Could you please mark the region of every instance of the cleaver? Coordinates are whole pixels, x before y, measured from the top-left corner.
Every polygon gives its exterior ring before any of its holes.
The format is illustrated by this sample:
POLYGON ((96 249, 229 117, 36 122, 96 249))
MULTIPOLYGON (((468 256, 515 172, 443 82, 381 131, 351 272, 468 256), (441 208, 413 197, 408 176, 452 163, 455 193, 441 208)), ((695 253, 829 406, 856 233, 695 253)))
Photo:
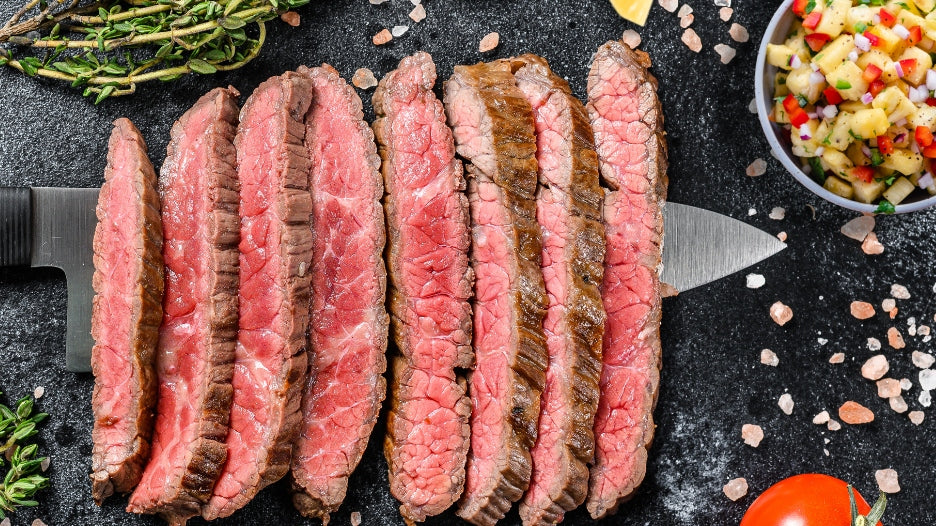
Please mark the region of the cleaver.
MULTIPOLYGON (((38 188, 0 188, 0 266, 57 267, 65 272, 67 284, 66 369, 73 372, 89 372, 92 341, 90 332, 92 304, 93 247, 98 189, 38 188)), ((727 216, 691 206, 669 202, 664 207, 665 239, 661 280, 682 292, 727 276, 759 262, 784 249, 786 245, 774 236, 727 216)))

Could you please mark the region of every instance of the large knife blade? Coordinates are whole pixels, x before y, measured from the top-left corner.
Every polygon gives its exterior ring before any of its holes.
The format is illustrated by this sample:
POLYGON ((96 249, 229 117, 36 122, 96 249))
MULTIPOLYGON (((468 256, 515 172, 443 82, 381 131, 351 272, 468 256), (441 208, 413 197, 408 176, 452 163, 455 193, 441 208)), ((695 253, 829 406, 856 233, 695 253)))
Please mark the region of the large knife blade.
MULTIPOLYGON (((95 210, 100 189, 45 188, 0 188, 0 266, 56 267, 65 271, 67 286, 66 369, 73 372, 89 372, 92 341, 90 332, 93 292, 93 239, 96 222, 95 210)), ((682 292, 724 277, 756 263, 782 250, 786 246, 773 236, 744 223, 720 214, 690 206, 668 202, 664 208, 665 239, 662 280, 682 292)))

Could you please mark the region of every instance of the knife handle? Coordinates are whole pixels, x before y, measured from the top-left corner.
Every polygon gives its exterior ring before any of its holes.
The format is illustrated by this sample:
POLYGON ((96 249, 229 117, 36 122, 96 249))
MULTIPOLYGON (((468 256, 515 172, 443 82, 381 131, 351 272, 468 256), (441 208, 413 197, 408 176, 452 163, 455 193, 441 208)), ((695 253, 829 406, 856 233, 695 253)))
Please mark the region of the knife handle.
POLYGON ((0 267, 25 266, 30 264, 31 250, 31 193, 29 188, 12 188, 0 187, 0 267))

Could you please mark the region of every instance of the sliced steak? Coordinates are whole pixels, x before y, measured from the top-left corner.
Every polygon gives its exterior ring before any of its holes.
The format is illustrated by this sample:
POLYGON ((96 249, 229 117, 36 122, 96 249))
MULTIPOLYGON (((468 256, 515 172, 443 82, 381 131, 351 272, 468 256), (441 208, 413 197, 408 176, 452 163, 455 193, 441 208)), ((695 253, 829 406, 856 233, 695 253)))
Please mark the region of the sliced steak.
POLYGON ((314 95, 313 104, 306 118, 306 145, 311 157, 312 220, 313 240, 312 263, 312 309, 310 325, 310 367, 302 404, 302 425, 293 456, 294 504, 304 516, 320 517, 325 522, 344 500, 349 478, 361 459, 385 396, 386 345, 389 320, 385 309, 386 272, 382 255, 386 238, 382 201, 383 189, 373 132, 363 119, 362 102, 353 89, 328 65, 312 69, 300 68, 299 72, 312 80, 314 95))
POLYGON ((400 511, 408 521, 422 521, 449 508, 462 494, 469 441, 470 404, 463 381, 454 369, 472 366, 470 302, 474 276, 467 257, 471 242, 463 166, 456 158, 452 133, 446 124, 443 107, 432 91, 436 78, 435 64, 426 52, 402 59, 398 69, 385 76, 374 94, 374 106, 378 117, 373 126, 380 144, 387 195, 385 200, 388 228, 388 252, 393 337, 401 354, 394 363, 391 388, 392 398, 384 451, 388 463, 391 493, 401 502, 400 511))
POLYGON ((515 84, 508 63, 456 66, 452 77, 445 83, 445 107, 449 124, 453 129, 458 153, 471 162, 466 166, 471 177, 468 188, 473 244, 470 258, 476 274, 473 341, 476 363, 469 380, 472 406, 470 451, 467 462, 466 485, 457 515, 478 525, 494 525, 529 486, 531 472, 530 449, 534 447, 547 359, 543 323, 547 301, 540 264, 541 256, 540 228, 536 221, 537 162, 532 109, 515 84))
POLYGON ((549 304, 544 324, 549 359, 541 402, 537 440, 531 452, 533 470, 530 486, 520 506, 520 515, 525 525, 555 524, 562 521, 564 514, 584 503, 588 487, 588 466, 594 455, 593 425, 599 397, 598 385, 601 368, 601 346, 605 317, 599 287, 602 280, 605 245, 601 208, 603 201, 592 129, 584 105, 572 95, 568 83, 554 75, 543 58, 527 55, 514 61, 516 84, 532 106, 536 130, 539 187, 537 195, 537 217, 542 233, 542 267, 549 304))
POLYGON ((288 471, 293 446, 301 420, 300 406, 303 381, 307 371, 306 334, 309 318, 309 299, 312 235, 309 225, 312 203, 309 187, 309 156, 303 142, 305 131, 304 119, 312 100, 312 82, 304 76, 290 72, 263 82, 248 99, 242 110, 235 144, 237 151, 237 171, 240 184, 240 253, 239 324, 233 380, 234 394, 227 440, 228 456, 208 504, 201 511, 207 520, 228 516, 251 500, 258 491, 283 477, 288 471))
POLYGON ((593 518, 599 518, 615 511, 618 505, 632 494, 643 480, 646 469, 647 453, 654 431, 652 414, 657 396, 661 358, 660 334, 661 296, 658 270, 661 262, 663 238, 663 207, 666 191, 666 147, 663 132, 663 115, 656 93, 656 80, 647 71, 651 61, 645 53, 632 50, 621 42, 610 42, 600 47, 594 58, 588 78, 588 109, 593 127, 603 182, 610 188, 606 195, 604 209, 607 249, 602 297, 608 317, 603 345, 603 367, 600 384, 601 396, 595 422, 596 456, 591 472, 587 507, 593 518))
POLYGON ((172 524, 184 524, 188 518, 199 514, 201 505, 207 501, 226 457, 226 441, 232 394, 231 384, 238 315, 238 190, 234 141, 238 112, 235 90, 218 88, 205 95, 173 126, 170 144, 160 175, 166 285, 156 361, 159 384, 159 396, 152 452, 141 481, 130 499, 128 510, 135 513, 158 513, 172 524))
POLYGON ((162 232, 156 174, 148 157, 145 142, 137 129, 127 118, 115 121, 109 144, 105 180, 100 192, 96 212, 98 219, 94 239, 94 268, 93 286, 96 293, 92 310, 92 335, 95 341, 92 351, 92 367, 95 378, 92 406, 94 411, 92 470, 92 494, 97 504, 115 492, 124 493, 131 491, 139 481, 149 455, 155 413, 157 381, 154 361, 162 312, 163 284, 162 232))

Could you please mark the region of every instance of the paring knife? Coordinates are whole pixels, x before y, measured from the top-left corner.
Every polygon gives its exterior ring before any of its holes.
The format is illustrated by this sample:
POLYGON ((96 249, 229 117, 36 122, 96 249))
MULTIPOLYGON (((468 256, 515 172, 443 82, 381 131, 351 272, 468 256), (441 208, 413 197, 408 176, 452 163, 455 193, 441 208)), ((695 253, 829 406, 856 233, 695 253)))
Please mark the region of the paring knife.
MULTIPOLYGON (((74 372, 90 372, 91 350, 93 343, 90 333, 93 292, 93 239, 96 222, 95 210, 99 189, 45 188, 0 188, 0 267, 23 266, 60 268, 66 273, 67 287, 66 370, 74 372)), ((664 246, 662 280, 682 292, 729 275, 763 260, 784 249, 786 245, 773 236, 732 218, 699 208, 675 203, 666 203, 664 210, 665 241, 664 246)))

